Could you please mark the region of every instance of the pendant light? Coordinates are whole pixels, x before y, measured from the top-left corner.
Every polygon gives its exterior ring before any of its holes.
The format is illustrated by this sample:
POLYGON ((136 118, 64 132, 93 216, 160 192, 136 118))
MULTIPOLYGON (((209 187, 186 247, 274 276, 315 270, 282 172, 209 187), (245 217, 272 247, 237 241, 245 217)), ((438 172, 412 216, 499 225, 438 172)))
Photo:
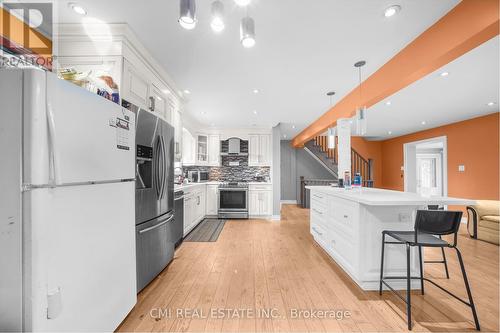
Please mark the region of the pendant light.
POLYGON ((179 23, 184 29, 191 30, 195 28, 197 19, 196 18, 196 4, 195 0, 180 0, 180 15, 178 21, 179 23))
POLYGON ((366 135, 367 130, 366 107, 367 106, 361 106, 362 102, 362 95, 361 82, 362 84, 361 77, 361 67, 362 67, 367 63, 364 61, 357 61, 354 66, 359 69, 359 84, 358 88, 359 94, 359 106, 356 111, 356 129, 357 135, 363 136, 366 135))
POLYGON ((336 129, 334 126, 333 128, 329 128, 327 134, 327 145, 329 149, 335 149, 336 145, 336 129))
POLYGON ((240 28, 240 40, 242 45, 246 48, 250 48, 254 46, 256 42, 255 39, 255 23, 253 19, 247 15, 246 17, 242 18, 240 28))
POLYGON ((212 3, 211 8, 212 19, 211 20, 211 27, 214 32, 218 33, 224 30, 225 26, 224 19, 224 6, 222 2, 218 0, 217 0, 212 3))

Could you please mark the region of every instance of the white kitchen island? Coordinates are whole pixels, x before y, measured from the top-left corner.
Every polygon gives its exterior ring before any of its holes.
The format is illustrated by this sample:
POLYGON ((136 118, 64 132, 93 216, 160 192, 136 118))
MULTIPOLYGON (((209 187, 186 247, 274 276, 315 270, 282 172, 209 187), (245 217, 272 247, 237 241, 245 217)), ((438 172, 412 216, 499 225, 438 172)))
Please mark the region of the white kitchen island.
MULTIPOLYGON (((413 230, 416 213, 417 209, 424 209, 429 205, 470 205, 476 203, 472 200, 446 197, 425 197, 412 193, 371 188, 352 189, 348 190, 326 186, 308 186, 311 201, 310 220, 310 231, 316 241, 353 280, 364 290, 378 290, 379 286, 382 234, 382 230, 413 230)), ((406 254, 404 245, 394 244, 386 244, 384 270, 384 276, 406 276, 406 254)), ((412 276, 419 276, 418 263, 418 250, 414 247, 411 257, 411 266, 412 276)), ((395 280, 390 283, 396 289, 406 289, 406 280, 395 280)), ((420 281, 415 279, 412 283, 412 289, 420 289, 420 281)))

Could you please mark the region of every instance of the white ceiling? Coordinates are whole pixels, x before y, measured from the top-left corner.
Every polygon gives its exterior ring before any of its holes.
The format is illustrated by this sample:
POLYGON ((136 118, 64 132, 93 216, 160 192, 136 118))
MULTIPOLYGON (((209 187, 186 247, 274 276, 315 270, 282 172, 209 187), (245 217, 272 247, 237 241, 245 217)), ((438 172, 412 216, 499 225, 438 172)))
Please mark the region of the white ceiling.
MULTIPOLYGON (((362 59, 367 61, 363 74, 364 79, 380 67, 399 51, 457 4, 457 0, 253 0, 248 12, 256 21, 257 45, 251 49, 244 49, 239 42, 239 21, 245 14, 244 10, 235 6, 233 0, 222 0, 226 8, 227 18, 226 30, 219 34, 213 33, 209 25, 211 0, 197 0, 198 25, 194 31, 183 30, 178 24, 179 0, 76 0, 88 11, 88 15, 109 23, 127 22, 145 46, 164 67, 181 89, 188 89, 192 92, 187 108, 192 117, 206 126, 227 127, 272 126, 282 122, 284 132, 289 139, 328 110, 330 103, 325 93, 332 90, 337 92, 333 101, 337 102, 357 85, 358 79, 353 63, 362 59), (402 12, 388 20, 383 14, 385 8, 396 3, 402 5, 402 12), (260 89, 260 94, 253 94, 253 89, 260 89)), ((59 1, 59 22, 80 22, 81 18, 66 7, 67 1, 59 1)))
POLYGON ((398 136, 476 117, 499 111, 499 63, 500 55, 499 44, 500 40, 497 36, 440 69, 405 88, 383 101, 371 107, 367 112, 367 136, 371 137, 376 140, 398 136), (447 71, 449 76, 443 77, 439 74, 447 71), (494 102, 494 106, 488 106, 488 102, 494 102), (391 101, 391 105, 386 105, 387 101, 391 101), (393 134, 388 134, 389 130, 393 134))

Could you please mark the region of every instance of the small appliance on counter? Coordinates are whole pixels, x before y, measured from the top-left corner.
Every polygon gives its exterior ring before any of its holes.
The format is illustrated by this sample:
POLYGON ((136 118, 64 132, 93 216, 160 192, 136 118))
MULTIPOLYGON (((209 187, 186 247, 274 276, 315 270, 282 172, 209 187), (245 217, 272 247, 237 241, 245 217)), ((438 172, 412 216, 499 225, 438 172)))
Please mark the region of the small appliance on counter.
POLYGON ((187 175, 187 179, 192 183, 197 183, 199 180, 199 171, 197 170, 190 170, 192 171, 188 171, 187 175))
POLYGON ((199 171, 199 173, 198 178, 200 182, 208 181, 209 179, 209 172, 207 171, 199 171))

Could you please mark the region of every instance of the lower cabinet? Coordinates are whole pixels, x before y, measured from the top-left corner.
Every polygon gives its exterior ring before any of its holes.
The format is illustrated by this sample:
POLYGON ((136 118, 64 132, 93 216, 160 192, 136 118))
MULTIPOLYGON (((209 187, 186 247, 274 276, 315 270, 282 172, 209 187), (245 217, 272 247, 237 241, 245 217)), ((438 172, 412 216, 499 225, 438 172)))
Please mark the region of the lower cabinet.
POLYGON ((218 214, 218 185, 207 185, 206 198, 206 215, 210 216, 214 216, 218 214))
POLYGON ((269 185, 259 185, 254 187, 250 186, 249 191, 249 216, 272 216, 272 187, 269 185))
POLYGON ((185 236, 192 230, 204 219, 206 210, 206 185, 200 185, 188 190, 184 190, 185 194, 184 203, 184 219, 183 223, 184 235, 185 236))

